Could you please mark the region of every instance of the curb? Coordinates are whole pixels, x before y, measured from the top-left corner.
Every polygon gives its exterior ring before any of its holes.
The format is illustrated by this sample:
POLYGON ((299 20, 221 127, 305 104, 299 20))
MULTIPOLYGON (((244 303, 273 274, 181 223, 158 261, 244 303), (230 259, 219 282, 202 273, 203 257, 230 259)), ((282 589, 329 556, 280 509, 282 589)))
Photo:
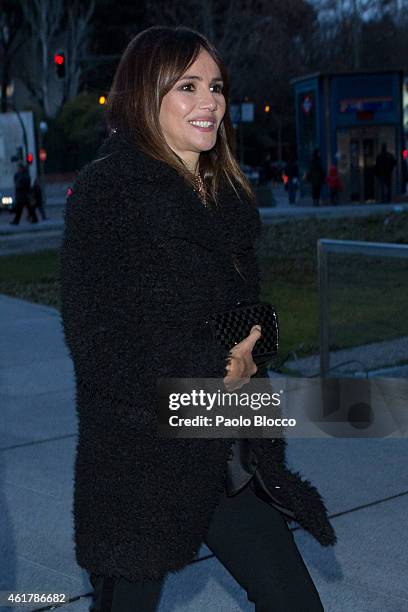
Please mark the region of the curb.
POLYGON ((20 227, 0 226, 0 235, 5 236, 20 234, 29 234, 37 232, 63 230, 64 226, 64 222, 54 221, 42 221, 37 224, 32 224, 35 226, 24 226, 20 227))

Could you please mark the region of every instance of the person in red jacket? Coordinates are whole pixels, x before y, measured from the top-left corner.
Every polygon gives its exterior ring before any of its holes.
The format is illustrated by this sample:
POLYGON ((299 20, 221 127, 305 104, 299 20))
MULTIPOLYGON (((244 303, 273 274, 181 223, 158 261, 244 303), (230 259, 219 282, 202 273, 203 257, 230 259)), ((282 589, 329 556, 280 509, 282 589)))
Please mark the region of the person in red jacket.
POLYGON ((328 175, 326 181, 328 186, 330 198, 330 204, 335 205, 339 203, 339 194, 342 189, 342 184, 338 172, 337 168, 333 163, 329 169, 328 175))

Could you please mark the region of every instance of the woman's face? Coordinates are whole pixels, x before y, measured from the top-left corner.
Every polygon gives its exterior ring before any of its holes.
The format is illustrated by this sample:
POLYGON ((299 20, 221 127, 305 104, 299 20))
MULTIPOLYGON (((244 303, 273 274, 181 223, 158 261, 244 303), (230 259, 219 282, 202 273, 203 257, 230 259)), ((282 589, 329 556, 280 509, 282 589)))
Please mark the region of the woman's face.
POLYGON ((196 60, 182 76, 171 90, 164 97, 162 101, 159 118, 161 128, 167 143, 173 151, 180 156, 193 173, 196 168, 200 153, 212 149, 216 142, 218 129, 224 115, 226 105, 223 93, 223 85, 220 71, 216 63, 206 50, 202 49, 196 60), (198 126, 197 121, 204 121, 205 123, 198 126), (209 127, 207 121, 211 122, 209 127))

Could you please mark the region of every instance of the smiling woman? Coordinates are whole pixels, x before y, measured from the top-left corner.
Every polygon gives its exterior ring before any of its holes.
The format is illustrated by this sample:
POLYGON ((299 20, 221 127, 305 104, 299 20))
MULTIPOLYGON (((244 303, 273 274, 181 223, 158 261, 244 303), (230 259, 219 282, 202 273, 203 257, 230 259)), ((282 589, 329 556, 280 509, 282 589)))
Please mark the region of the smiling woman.
POLYGON ((162 585, 169 572, 177 572, 191 562, 204 542, 245 590, 259 612, 322 611, 321 602, 284 517, 293 518, 325 547, 337 541, 318 490, 286 467, 284 439, 253 439, 234 445, 231 439, 213 437, 192 439, 159 437, 157 424, 158 378, 218 378, 221 385, 247 383, 258 372, 251 353, 262 332, 254 325, 248 335, 228 351, 220 345, 206 324, 207 316, 232 309, 238 301, 253 303, 259 301, 260 279, 254 243, 260 234, 260 219, 250 187, 235 158, 233 130, 228 108, 228 77, 224 63, 211 43, 194 29, 155 27, 139 33, 129 44, 118 67, 107 103, 109 133, 95 160, 81 171, 66 206, 64 239, 61 251, 61 313, 65 339, 74 363, 79 434, 75 465, 74 516, 76 555, 79 565, 87 570, 95 590, 91 611, 146 612, 156 611, 162 585))

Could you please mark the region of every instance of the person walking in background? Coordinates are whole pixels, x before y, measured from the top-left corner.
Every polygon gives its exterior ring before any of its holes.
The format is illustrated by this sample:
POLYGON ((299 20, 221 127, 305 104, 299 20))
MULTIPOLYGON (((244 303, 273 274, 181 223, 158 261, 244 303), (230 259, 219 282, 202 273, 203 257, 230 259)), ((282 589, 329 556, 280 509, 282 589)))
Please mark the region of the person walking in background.
POLYGON ((34 182, 32 189, 33 204, 34 210, 38 209, 41 215, 43 220, 47 220, 43 205, 43 196, 40 181, 38 175, 34 182))
POLYGON ((338 204, 339 200, 339 194, 342 189, 342 184, 338 172, 336 165, 332 164, 329 169, 329 172, 326 181, 328 186, 330 198, 330 204, 334 205, 338 204))
POLYGON ((295 204, 297 191, 299 187, 299 170, 298 165, 296 159, 293 157, 289 159, 289 160, 285 168, 285 172, 287 179, 287 187, 289 202, 289 204, 295 204))
POLYGON ((375 174, 379 180, 380 184, 380 192, 381 202, 385 202, 387 203, 391 202, 392 188, 392 178, 393 170, 396 164, 396 158, 387 150, 387 146, 384 142, 381 147, 381 151, 377 157, 374 170, 375 174))
POLYGON ((325 180, 326 176, 322 165, 320 153, 319 149, 316 148, 313 153, 312 158, 309 169, 306 176, 307 180, 311 183, 312 191, 313 206, 319 206, 320 199, 321 195, 321 190, 325 180))
POLYGON ((31 194, 31 182, 29 173, 27 168, 24 164, 20 163, 14 176, 15 192, 15 216, 13 220, 10 224, 17 225, 19 224, 24 207, 27 207, 28 213, 32 223, 37 223, 38 221, 34 207, 32 207, 30 198, 31 194))

